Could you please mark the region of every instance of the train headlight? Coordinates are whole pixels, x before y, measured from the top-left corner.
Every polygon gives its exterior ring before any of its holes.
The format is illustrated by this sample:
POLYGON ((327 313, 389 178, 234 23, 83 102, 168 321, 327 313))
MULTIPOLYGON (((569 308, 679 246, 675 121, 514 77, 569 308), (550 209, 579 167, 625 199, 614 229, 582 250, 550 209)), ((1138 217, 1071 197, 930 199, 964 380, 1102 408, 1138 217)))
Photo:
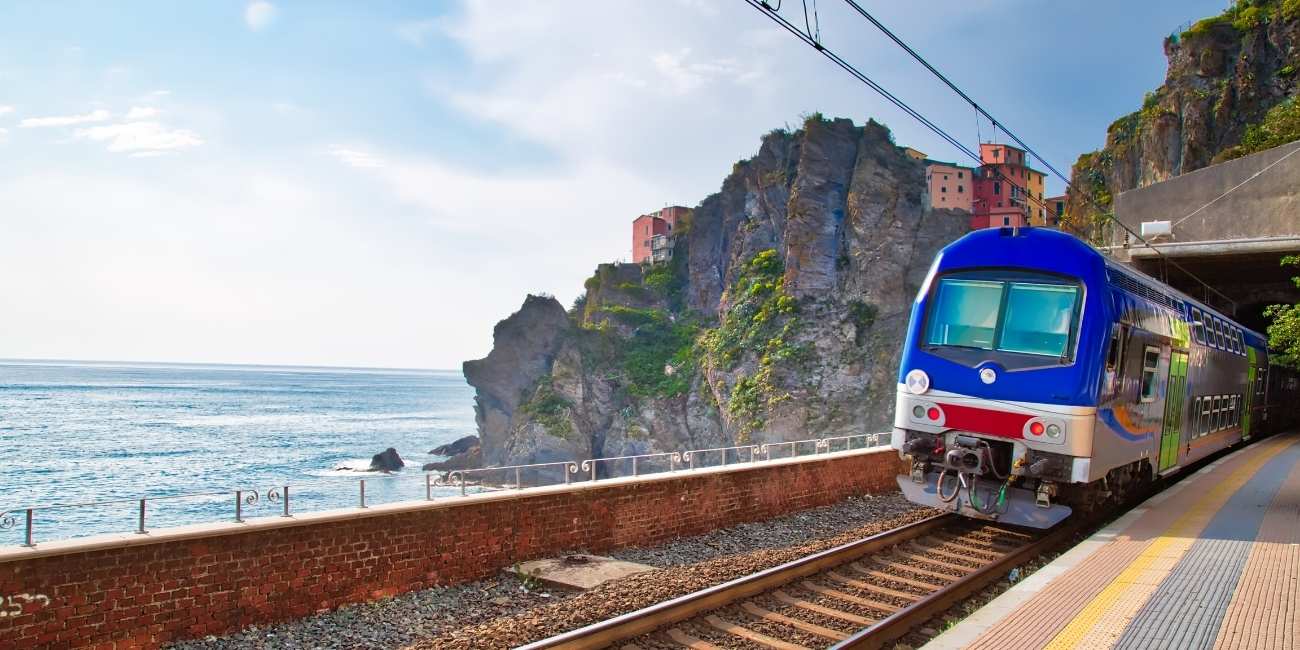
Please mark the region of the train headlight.
POLYGON ((913 416, 917 419, 922 419, 925 415, 925 408, 921 405, 915 405, 912 410, 913 416))
POLYGON ((1044 426, 1042 422, 1035 421, 1030 424, 1030 432, 1034 435, 1042 435, 1044 431, 1044 426))
POLYGON ((1061 427, 1056 424, 1049 424, 1046 428, 1046 432, 1049 438, 1059 438, 1062 432, 1061 427))
POLYGON ((926 393, 930 388, 930 379, 926 373, 919 369, 913 369, 906 374, 905 379, 905 383, 908 391, 913 394, 918 395, 926 393))

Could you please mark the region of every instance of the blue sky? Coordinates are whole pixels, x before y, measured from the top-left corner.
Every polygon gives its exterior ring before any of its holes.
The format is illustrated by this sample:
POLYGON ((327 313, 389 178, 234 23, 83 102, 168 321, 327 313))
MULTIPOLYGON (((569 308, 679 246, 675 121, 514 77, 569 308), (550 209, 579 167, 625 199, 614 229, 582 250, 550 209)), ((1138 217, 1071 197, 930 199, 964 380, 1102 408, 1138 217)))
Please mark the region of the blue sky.
MULTIPOLYGON (((954 161, 957 153, 738 0, 556 2, 228 2, 15 2, 0 6, 0 261, 0 357, 451 367, 489 351, 492 325, 516 309, 527 292, 546 292, 570 303, 598 262, 629 257, 628 220, 665 204, 693 205, 717 188, 734 161, 754 154, 760 134, 812 112, 885 122, 899 142, 954 161)), ((1222 11, 1225 1, 1063 3, 1008 0, 863 3, 1063 171, 1082 152, 1101 145, 1107 123, 1140 106, 1142 95, 1164 78, 1161 39, 1183 22, 1222 11)), ((975 114, 836 0, 817 0, 823 41, 973 147, 977 135, 975 114)), ((801 21, 800 2, 786 0, 784 13, 801 21)))

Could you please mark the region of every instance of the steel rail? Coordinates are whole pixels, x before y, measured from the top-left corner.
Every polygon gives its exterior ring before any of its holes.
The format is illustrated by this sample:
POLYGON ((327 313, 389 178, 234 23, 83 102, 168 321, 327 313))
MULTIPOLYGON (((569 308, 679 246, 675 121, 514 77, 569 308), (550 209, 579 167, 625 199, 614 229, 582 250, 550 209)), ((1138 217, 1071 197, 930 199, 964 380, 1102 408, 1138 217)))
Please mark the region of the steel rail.
POLYGON ((921 536, 960 520, 955 514, 942 514, 823 551, 777 566, 581 628, 522 646, 517 650, 540 650, 544 648, 557 648, 568 650, 603 648, 617 642, 651 632, 661 627, 694 617, 705 611, 719 608, 740 600, 761 594, 801 578, 843 565, 857 558, 921 536))

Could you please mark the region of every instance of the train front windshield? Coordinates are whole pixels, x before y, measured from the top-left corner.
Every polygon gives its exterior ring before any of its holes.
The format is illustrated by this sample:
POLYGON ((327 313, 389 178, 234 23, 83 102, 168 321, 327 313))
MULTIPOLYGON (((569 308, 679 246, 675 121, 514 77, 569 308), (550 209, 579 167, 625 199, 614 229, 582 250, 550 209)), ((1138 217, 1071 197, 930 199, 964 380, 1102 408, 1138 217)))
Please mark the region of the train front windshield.
POLYGON ((924 343, 931 348, 950 347, 1069 359, 1077 329, 1081 292, 1079 285, 1051 281, 986 279, 974 277, 948 277, 940 279, 930 306, 924 343))

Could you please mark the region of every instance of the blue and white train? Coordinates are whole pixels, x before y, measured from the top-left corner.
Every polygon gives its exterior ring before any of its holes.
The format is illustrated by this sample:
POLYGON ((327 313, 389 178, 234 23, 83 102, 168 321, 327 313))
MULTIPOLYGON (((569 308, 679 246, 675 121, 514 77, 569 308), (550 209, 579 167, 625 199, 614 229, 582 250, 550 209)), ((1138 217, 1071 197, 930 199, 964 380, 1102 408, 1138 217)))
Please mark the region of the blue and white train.
POLYGON ((916 298, 901 361, 892 444, 910 463, 910 474, 898 480, 909 500, 973 517, 1039 528, 1054 526, 1077 508, 1089 508, 1135 495, 1156 477, 1168 475, 1207 455, 1294 421, 1297 386, 1294 374, 1270 364, 1264 337, 1175 289, 1118 264, 1076 238, 1054 230, 1004 228, 975 231, 941 250, 916 298))

